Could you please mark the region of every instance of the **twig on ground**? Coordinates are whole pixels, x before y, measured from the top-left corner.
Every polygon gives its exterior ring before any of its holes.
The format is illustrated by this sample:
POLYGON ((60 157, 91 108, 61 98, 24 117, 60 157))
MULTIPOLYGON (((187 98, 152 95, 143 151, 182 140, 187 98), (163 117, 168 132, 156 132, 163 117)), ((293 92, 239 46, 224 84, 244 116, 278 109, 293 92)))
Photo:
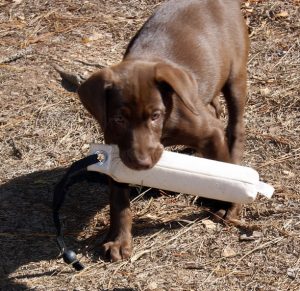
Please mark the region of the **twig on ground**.
POLYGON ((280 237, 278 238, 274 238, 276 239, 272 240, 260 245, 249 251, 245 254, 237 261, 236 266, 245 258, 249 255, 257 251, 265 248, 271 245, 276 244, 284 239, 284 237, 280 237))
POLYGON ((106 66, 102 64, 92 62, 88 62, 81 60, 76 60, 76 61, 85 65, 95 67, 101 69, 105 68, 106 66))
POLYGON ((22 154, 21 150, 17 147, 13 139, 11 139, 8 141, 10 145, 12 148, 12 155, 19 159, 22 159, 22 154))
POLYGON ((74 273, 70 281, 71 282, 73 282, 76 277, 86 276, 86 275, 90 274, 91 271, 94 271, 94 268, 97 267, 101 266, 105 264, 105 262, 101 260, 101 261, 98 262, 85 267, 81 272, 74 273))
POLYGON ((250 134, 253 135, 255 137, 259 137, 266 140, 270 140, 275 142, 278 143, 285 145, 290 145, 291 143, 291 141, 289 139, 282 136, 278 136, 270 134, 259 133, 259 132, 254 130, 250 130, 249 132, 248 130, 249 136, 250 134))
POLYGON ((133 263, 143 256, 144 255, 150 253, 151 251, 149 248, 148 250, 144 250, 137 253, 133 256, 131 257, 130 262, 133 263))
POLYGON ((128 263, 126 260, 125 262, 121 263, 115 270, 109 280, 108 285, 108 289, 111 289, 112 283, 112 281, 117 272, 124 266, 128 263))
POLYGON ((204 285, 213 275, 216 271, 220 269, 220 264, 218 264, 216 268, 213 269, 202 283, 200 286, 204 286, 204 285))
POLYGON ((274 65, 273 66, 271 69, 271 71, 275 69, 281 62, 282 64, 282 62, 288 55, 296 45, 298 43, 294 43, 283 56, 284 57, 281 57, 279 61, 274 65))
POLYGON ((29 48, 23 49, 12 55, 4 58, 0 59, 0 64, 6 64, 17 60, 32 52, 32 48, 31 47, 27 47, 29 48))
POLYGON ((272 165, 280 163, 289 159, 295 159, 299 157, 300 157, 300 152, 298 152, 300 149, 300 148, 298 149, 297 149, 291 153, 282 156, 282 157, 275 159, 272 160, 264 163, 263 164, 256 167, 258 169, 260 169, 271 164, 272 165))
MULTIPOLYGON (((228 276, 236 274, 237 272, 236 268, 242 260, 243 260, 248 256, 256 251, 264 249, 272 245, 276 244, 284 239, 284 237, 279 237, 267 242, 260 245, 245 253, 235 264, 233 270, 229 272, 225 275, 216 279, 212 282, 209 283, 214 283, 219 280, 228 276)), ((218 268, 214 268, 207 278, 204 282, 206 282, 217 269, 218 268)))
POLYGON ((142 197, 149 191, 153 188, 149 188, 147 189, 137 196, 130 202, 133 203, 137 201, 142 197))

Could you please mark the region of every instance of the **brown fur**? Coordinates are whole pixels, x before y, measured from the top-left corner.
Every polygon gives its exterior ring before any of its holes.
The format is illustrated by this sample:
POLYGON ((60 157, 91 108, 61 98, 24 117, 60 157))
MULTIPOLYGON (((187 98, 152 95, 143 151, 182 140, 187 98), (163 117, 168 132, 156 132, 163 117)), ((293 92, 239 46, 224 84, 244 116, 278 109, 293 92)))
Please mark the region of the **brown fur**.
MULTIPOLYGON (((99 122, 103 130, 106 144, 118 144, 121 158, 127 166, 137 170, 152 168, 160 157, 165 145, 184 145, 194 149, 206 157, 226 162, 239 163, 242 155, 244 136, 243 116, 246 94, 246 68, 248 49, 248 39, 246 27, 241 14, 238 0, 171 0, 161 6, 145 24, 131 41, 121 63, 96 73, 80 86, 78 91, 81 101, 88 110, 99 122), (223 92, 227 104, 228 114, 228 124, 225 136, 223 126, 219 119, 220 112, 219 93, 223 92)), ((104 247, 105 251, 109 252, 113 261, 129 257, 131 253, 131 232, 132 220, 127 185, 117 183, 111 180, 110 184, 111 190, 110 200, 111 214, 111 223, 109 235, 104 247)), ((225 219, 236 220, 240 212, 240 205, 227 203, 226 209, 220 209, 217 213, 225 219)))

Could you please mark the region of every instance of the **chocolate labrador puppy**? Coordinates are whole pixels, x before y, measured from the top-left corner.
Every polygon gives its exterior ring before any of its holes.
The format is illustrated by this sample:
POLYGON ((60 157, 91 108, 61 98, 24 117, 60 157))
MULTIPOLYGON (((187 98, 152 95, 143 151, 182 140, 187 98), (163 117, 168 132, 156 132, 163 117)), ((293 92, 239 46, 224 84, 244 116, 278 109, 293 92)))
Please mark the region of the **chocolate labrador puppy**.
MULTIPOLYGON (((248 51, 248 39, 247 30, 241 13, 239 0, 170 0, 163 4, 147 21, 130 42, 122 62, 114 66, 102 70, 94 74, 80 86, 78 93, 83 104, 99 123, 104 133, 105 143, 118 145, 122 161, 129 167, 136 170, 151 169, 159 159, 165 146, 176 145, 183 145, 194 149, 205 157, 231 163, 239 163, 243 152, 244 130, 243 118, 246 94, 246 67, 248 51), (224 94, 227 105, 228 121, 226 133, 219 118, 220 111, 219 100, 220 91, 224 94)), ((107 241, 104 245, 105 252, 109 253, 112 261, 127 258, 131 255, 131 242, 132 214, 130 208, 128 185, 120 184, 110 180, 110 229, 107 241)), ((224 209, 219 209, 218 214, 222 219, 233 220, 237 219, 241 209, 240 205, 228 203, 224 209)))

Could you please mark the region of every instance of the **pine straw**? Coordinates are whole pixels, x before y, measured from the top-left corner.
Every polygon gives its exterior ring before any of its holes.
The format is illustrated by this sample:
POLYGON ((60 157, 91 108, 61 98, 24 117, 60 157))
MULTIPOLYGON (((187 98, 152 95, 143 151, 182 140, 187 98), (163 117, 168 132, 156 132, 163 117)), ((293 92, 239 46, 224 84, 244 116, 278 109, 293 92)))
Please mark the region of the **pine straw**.
POLYGON ((58 251, 54 241, 51 213, 51 198, 53 187, 69 164, 86 155, 89 142, 102 142, 102 134, 94 121, 83 109, 76 95, 61 86, 59 74, 53 69, 53 64, 83 75, 119 61, 129 39, 161 0, 91 1, 27 1, 4 1, 0 6, 1 63, 0 68, 0 141, 1 168, 0 217, 0 285, 3 290, 108 290, 299 290, 300 280, 300 205, 299 156, 300 114, 299 69, 300 59, 299 0, 244 1, 243 8, 251 37, 251 52, 249 60, 249 95, 246 114, 247 140, 244 163, 258 169, 263 179, 276 187, 276 194, 271 200, 260 199, 244 208, 243 219, 248 228, 238 229, 232 226, 211 223, 206 219, 210 213, 196 205, 194 198, 186 195, 173 196, 160 192, 157 197, 144 193, 132 203, 134 215, 134 250, 131 260, 115 263, 104 262, 99 257, 98 250, 108 228, 108 205, 107 188, 85 183, 72 187, 72 199, 68 199, 63 211, 66 218, 66 242, 83 256, 82 261, 87 267, 82 273, 75 273, 58 258, 58 251))

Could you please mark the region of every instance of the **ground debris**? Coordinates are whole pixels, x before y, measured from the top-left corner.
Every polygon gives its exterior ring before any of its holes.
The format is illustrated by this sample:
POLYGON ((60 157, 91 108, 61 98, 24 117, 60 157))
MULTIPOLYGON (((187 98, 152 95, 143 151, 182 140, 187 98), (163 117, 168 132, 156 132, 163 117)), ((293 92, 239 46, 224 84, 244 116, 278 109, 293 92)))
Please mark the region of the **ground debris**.
POLYGON ((259 239, 263 236, 263 233, 258 231, 254 231, 250 234, 246 233, 240 235, 239 240, 242 241, 251 241, 259 239))
POLYGON ((31 47, 27 47, 27 48, 19 50, 18 52, 11 55, 7 57, 0 59, 0 64, 7 64, 15 61, 22 58, 28 54, 29 54, 34 50, 31 47))
POLYGON ((211 214, 207 209, 194 203, 186 195, 146 194, 136 196, 132 193, 133 231, 133 254, 130 260, 113 263, 104 260, 100 247, 109 231, 109 198, 107 186, 101 184, 94 176, 73 186, 62 209, 66 244, 75 251, 86 269, 78 274, 62 262, 56 243, 51 211, 53 189, 72 162, 86 156, 87 144, 103 142, 103 136, 98 124, 84 108, 76 94, 63 86, 66 81, 77 87, 85 80, 85 74, 119 63, 130 39, 162 0, 90 1, 4 1, 0 6, 0 28, 1 50, 0 75, 0 253, 0 290, 145 290, 149 287, 158 290, 225 290, 299 290, 300 225, 299 220, 300 191, 299 174, 300 165, 299 88, 299 0, 246 0, 242 9, 247 20, 251 43, 248 71, 248 96, 245 114, 245 150, 242 163, 257 169, 262 180, 274 186, 276 191, 271 200, 261 197, 243 207, 242 220, 247 226, 236 226, 213 222, 206 218, 211 214), (82 37, 102 34, 85 43, 82 37), (51 67, 54 62, 58 70, 51 67), (25 50, 19 49, 30 44, 25 50))

